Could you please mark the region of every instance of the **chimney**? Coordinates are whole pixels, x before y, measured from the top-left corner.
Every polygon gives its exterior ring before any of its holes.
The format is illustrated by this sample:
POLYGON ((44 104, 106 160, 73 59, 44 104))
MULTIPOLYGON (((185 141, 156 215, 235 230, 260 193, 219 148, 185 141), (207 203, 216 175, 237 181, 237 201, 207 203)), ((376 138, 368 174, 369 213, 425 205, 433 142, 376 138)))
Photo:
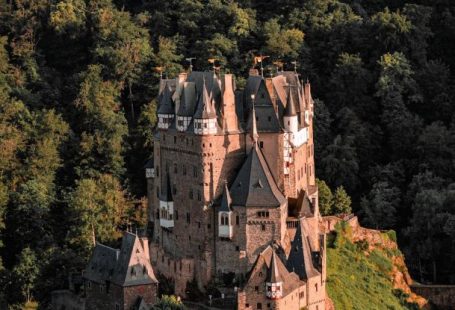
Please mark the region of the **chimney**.
POLYGON ((176 90, 173 95, 173 99, 175 103, 175 114, 177 114, 180 104, 180 100, 182 92, 183 92, 184 84, 187 78, 187 73, 183 72, 185 73, 180 73, 176 80, 176 90))
POLYGON ((238 131, 238 120, 235 107, 235 100, 233 74, 225 74, 222 81, 223 83, 223 103, 222 107, 223 117, 223 125, 225 132, 229 133, 238 131))

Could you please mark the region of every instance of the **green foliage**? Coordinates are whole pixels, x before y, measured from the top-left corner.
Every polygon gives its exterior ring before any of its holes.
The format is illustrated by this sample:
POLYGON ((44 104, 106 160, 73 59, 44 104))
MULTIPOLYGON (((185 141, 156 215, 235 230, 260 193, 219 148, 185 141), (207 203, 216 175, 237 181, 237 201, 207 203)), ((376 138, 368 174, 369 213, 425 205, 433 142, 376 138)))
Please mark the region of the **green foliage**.
POLYGON ((56 31, 61 33, 66 32, 74 32, 83 30, 86 21, 85 16, 86 5, 84 1, 76 0, 67 0, 65 1, 61 1, 54 5, 51 10, 49 23, 56 31))
POLYGON ((35 253, 29 248, 24 248, 21 253, 18 259, 18 263, 12 271, 12 276, 15 280, 15 284, 19 290, 24 302, 28 302, 32 301, 33 295, 33 290, 38 276, 39 270, 39 265, 35 253))
POLYGON ((159 300, 153 307, 153 309, 174 310, 186 309, 185 307, 179 298, 173 295, 163 295, 159 300))
POLYGON ((176 76, 182 70, 182 66, 178 63, 182 60, 183 56, 177 53, 177 46, 174 40, 178 38, 176 37, 173 39, 160 36, 158 39, 158 47, 155 53, 153 58, 155 63, 158 67, 162 67, 166 74, 171 78, 176 76))
POLYGON ((393 288, 389 273, 392 267, 392 262, 382 250, 376 249, 369 253, 365 253, 367 245, 356 244, 355 247, 351 242, 349 236, 346 231, 345 225, 341 224, 336 231, 336 247, 329 247, 327 251, 327 286, 328 294, 334 303, 336 309, 377 309, 378 305, 386 309, 413 309, 407 307, 403 301, 402 297, 397 297, 393 288))
POLYGON ((82 177, 92 177, 101 172, 111 173, 119 177, 124 172, 124 162, 123 155, 126 147, 124 138, 127 134, 127 128, 125 116, 120 110, 119 91, 118 85, 110 81, 103 81, 101 74, 101 67, 96 65, 88 67, 88 71, 84 74, 80 89, 75 105, 80 112, 81 116, 78 129, 82 132, 79 145, 79 167, 77 167, 77 174, 82 177))
POLYGON ((316 182, 317 182, 319 198, 319 207, 321 215, 328 215, 332 214, 333 199, 333 195, 330 189, 324 181, 322 180, 317 179, 316 182))
POLYGON ((362 211, 365 216, 365 221, 371 226, 377 228, 393 228, 396 222, 396 213, 400 203, 400 192, 398 188, 390 186, 388 182, 376 182, 373 186, 367 198, 363 197, 361 204, 362 211))
POLYGON ((78 182, 74 191, 69 195, 68 204, 71 211, 71 216, 73 219, 69 236, 69 243, 77 249, 80 249, 85 256, 89 255, 91 249, 94 245, 95 240, 99 242, 106 243, 112 242, 118 239, 121 235, 120 229, 128 224, 126 215, 128 211, 129 205, 126 199, 125 194, 116 178, 110 175, 105 174, 93 179, 82 179, 78 182))
POLYGON ((344 186, 341 186, 337 188, 333 197, 333 211, 331 211, 335 214, 350 214, 351 212, 351 199, 346 192, 343 187, 344 186))
POLYGON ((281 58, 285 56, 294 59, 298 56, 303 43, 304 36, 303 32, 295 28, 289 29, 283 29, 280 25, 278 19, 271 19, 264 24, 264 31, 266 38, 266 52, 277 58, 281 58))

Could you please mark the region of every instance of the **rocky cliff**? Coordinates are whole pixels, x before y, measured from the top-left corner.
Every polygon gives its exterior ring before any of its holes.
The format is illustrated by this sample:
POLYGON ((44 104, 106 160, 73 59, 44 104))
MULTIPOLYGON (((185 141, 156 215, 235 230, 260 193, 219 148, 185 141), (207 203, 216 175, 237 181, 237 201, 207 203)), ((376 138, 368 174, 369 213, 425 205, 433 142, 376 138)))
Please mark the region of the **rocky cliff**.
POLYGON ((356 216, 349 216, 342 218, 330 216, 323 218, 323 226, 328 234, 328 248, 327 255, 328 262, 327 277, 328 293, 336 309, 377 309, 381 308, 406 309, 415 309, 424 308, 427 303, 425 299, 413 293, 410 287, 412 280, 408 272, 403 255, 398 248, 394 231, 381 231, 363 228, 359 224, 356 216))

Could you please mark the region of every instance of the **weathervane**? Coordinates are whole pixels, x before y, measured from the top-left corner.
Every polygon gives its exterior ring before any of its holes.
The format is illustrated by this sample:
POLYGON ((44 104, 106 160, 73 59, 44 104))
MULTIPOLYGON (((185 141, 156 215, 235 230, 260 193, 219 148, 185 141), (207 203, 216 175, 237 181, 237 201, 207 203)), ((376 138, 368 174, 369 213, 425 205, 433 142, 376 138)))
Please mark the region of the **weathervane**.
POLYGON ((164 68, 160 66, 156 67, 155 66, 155 71, 160 73, 160 78, 162 81, 163 77, 163 72, 164 68))
POLYGON ((190 58, 186 58, 186 60, 189 64, 189 71, 192 72, 193 68, 192 61, 196 59, 195 57, 188 57, 190 58))
POLYGON ((259 56, 255 56, 254 59, 254 65, 257 65, 255 64, 260 63, 261 76, 264 77, 263 73, 264 71, 263 65, 263 61, 264 59, 270 57, 268 56, 263 56, 262 54, 259 56))

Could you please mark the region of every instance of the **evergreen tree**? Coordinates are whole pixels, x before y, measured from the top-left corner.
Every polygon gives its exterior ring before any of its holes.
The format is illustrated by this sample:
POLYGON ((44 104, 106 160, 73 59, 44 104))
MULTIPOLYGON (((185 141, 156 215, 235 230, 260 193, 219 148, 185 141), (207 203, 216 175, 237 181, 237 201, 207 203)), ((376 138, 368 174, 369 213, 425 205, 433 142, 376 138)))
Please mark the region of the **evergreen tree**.
POLYGON ((351 199, 346 192, 343 187, 344 186, 341 186, 337 188, 333 197, 333 204, 332 213, 335 214, 350 214, 352 210, 351 209, 351 199))
POLYGON ((317 182, 319 199, 319 208, 321 215, 325 216, 328 215, 332 215, 333 213, 333 205, 334 203, 333 199, 333 195, 330 189, 327 185, 323 180, 317 179, 316 182, 317 182))

